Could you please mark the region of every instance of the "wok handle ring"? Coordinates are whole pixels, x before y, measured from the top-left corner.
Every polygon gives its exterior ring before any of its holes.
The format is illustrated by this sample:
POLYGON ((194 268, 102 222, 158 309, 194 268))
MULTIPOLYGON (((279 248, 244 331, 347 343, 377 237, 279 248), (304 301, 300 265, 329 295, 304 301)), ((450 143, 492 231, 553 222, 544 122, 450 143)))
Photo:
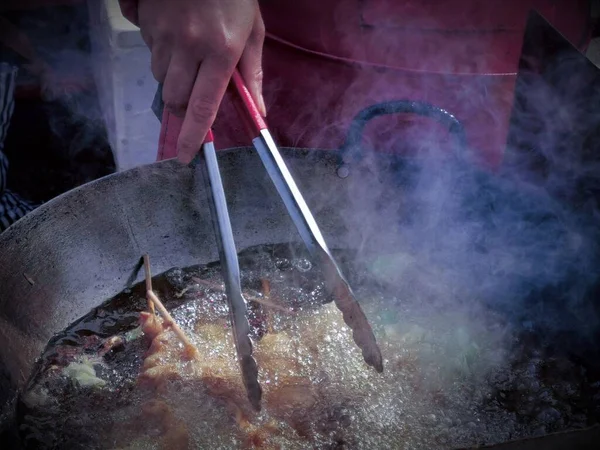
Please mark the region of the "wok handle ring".
POLYGON ((363 157, 360 144, 365 127, 370 120, 380 116, 404 113, 413 114, 430 118, 447 127, 448 131, 456 137, 456 157, 461 160, 465 155, 467 148, 467 141, 464 126, 453 114, 439 107, 422 101, 402 100, 392 100, 371 105, 359 111, 352 120, 346 139, 340 150, 340 161, 337 172, 340 177, 345 178, 349 173, 349 165, 359 162, 363 157))

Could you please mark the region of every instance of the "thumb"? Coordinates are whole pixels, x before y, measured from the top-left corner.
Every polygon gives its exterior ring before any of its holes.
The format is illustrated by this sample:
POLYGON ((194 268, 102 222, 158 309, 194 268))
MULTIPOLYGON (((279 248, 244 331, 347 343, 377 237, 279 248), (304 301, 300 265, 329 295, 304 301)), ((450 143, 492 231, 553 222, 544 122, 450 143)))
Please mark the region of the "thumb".
POLYGON ((259 16, 255 25, 249 37, 239 63, 239 68, 243 78, 261 114, 266 117, 266 108, 262 93, 263 74, 262 63, 262 54, 264 41, 265 29, 262 20, 259 16))

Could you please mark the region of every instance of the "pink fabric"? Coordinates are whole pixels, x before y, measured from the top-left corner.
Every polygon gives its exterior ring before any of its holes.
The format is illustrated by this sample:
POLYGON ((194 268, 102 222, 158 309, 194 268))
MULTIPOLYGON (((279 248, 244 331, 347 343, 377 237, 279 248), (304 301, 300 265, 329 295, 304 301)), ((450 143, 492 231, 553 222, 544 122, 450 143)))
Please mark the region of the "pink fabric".
MULTIPOLYGON (((403 99, 428 102, 448 110, 465 125, 468 144, 477 154, 482 165, 495 169, 502 163, 514 93, 514 86, 527 14, 530 8, 536 8, 574 44, 584 45, 585 26, 588 19, 587 0, 509 0, 505 1, 453 0, 449 2, 400 0, 306 0, 291 2, 261 0, 261 8, 268 33, 264 49, 264 95, 268 113, 267 121, 276 141, 282 146, 334 149, 342 146, 351 120, 362 109, 378 102, 403 99)), ((403 144, 428 145, 444 138, 431 120, 402 115, 375 119, 366 129, 365 143, 377 151, 399 152, 412 151, 403 144)), ((217 148, 252 145, 230 97, 225 97, 213 126, 217 148)), ((174 157, 181 120, 165 114, 158 158, 174 157)))

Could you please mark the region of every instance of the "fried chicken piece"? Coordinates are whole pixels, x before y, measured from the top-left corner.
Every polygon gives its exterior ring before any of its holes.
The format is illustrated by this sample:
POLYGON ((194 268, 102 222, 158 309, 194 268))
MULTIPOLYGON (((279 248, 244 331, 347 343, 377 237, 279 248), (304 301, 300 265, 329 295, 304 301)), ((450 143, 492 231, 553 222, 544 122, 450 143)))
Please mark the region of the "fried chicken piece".
POLYGON ((146 336, 148 340, 153 341, 158 335, 164 331, 164 328, 162 320, 159 317, 152 313, 144 311, 140 313, 140 321, 144 335, 146 336))
POLYGON ((169 450, 186 450, 190 448, 190 437, 186 426, 182 423, 178 422, 171 408, 166 402, 159 400, 151 400, 142 407, 142 413, 144 417, 149 423, 159 429, 161 433, 160 445, 162 449, 169 450))
POLYGON ((198 379, 205 387, 210 395, 223 401, 230 413, 241 427, 246 426, 255 414, 248 400, 245 388, 243 384, 237 359, 233 337, 231 330, 225 321, 218 321, 213 323, 200 325, 196 328, 196 332, 203 342, 200 359, 194 362, 194 371, 198 379))
MULTIPOLYGON (((142 313, 140 317, 143 332, 152 340, 142 367, 142 371, 138 378, 139 385, 151 391, 159 397, 167 393, 168 383, 182 378, 175 363, 163 364, 162 356, 170 349, 169 329, 156 315, 148 313, 142 313)), ((174 412, 167 402, 158 398, 146 402, 142 407, 142 415, 147 422, 160 430, 161 435, 160 444, 162 449, 169 450, 186 450, 190 448, 190 438, 188 428, 176 419, 174 412)))
MULTIPOLYGON (((208 345, 200 346, 204 351, 186 364, 186 374, 182 373, 182 360, 186 360, 183 349, 179 348, 179 343, 170 331, 158 317, 143 313, 140 317, 144 334, 148 329, 148 338, 153 336, 138 379, 139 385, 161 396, 167 395, 169 383, 186 378, 188 381, 200 384, 212 397, 220 399, 242 430, 250 429, 250 418, 255 414, 248 402, 235 357, 235 348, 230 330, 226 327, 226 322, 217 322, 201 325, 196 332, 208 342, 220 344, 223 348, 215 348, 208 345)), ((165 427, 176 427, 171 423, 166 423, 165 427)), ((163 407, 169 407, 164 401, 163 407)), ((178 440, 183 442, 183 436, 178 440)), ((171 437, 176 436, 173 431, 171 437)))
MULTIPOLYGON (((183 356, 183 349, 171 330, 155 316, 142 315, 142 329, 152 339, 139 378, 140 384, 160 395, 168 396, 168 384, 176 380, 197 385, 212 397, 220 400, 237 424, 246 448, 272 448, 268 437, 280 432, 277 420, 285 423, 300 436, 307 439, 320 432, 320 422, 331 421, 328 415, 344 401, 344 395, 330 395, 308 376, 320 367, 320 353, 327 334, 344 326, 340 313, 334 306, 325 305, 317 315, 308 314, 298 320, 291 330, 265 334, 260 341, 255 343, 254 354, 261 372, 263 391, 263 407, 272 421, 266 423, 260 423, 255 411, 251 408, 241 377, 230 326, 226 317, 209 323, 204 321, 196 324, 197 346, 198 352, 194 360, 187 362, 183 356), (292 337, 298 334, 301 338, 292 337)), ((185 441, 185 432, 164 415, 165 425, 173 428, 172 437, 181 432, 181 442, 185 441)))
POLYGON ((265 378, 271 380, 278 376, 289 376, 297 374, 301 371, 301 365, 296 355, 300 349, 296 341, 292 339, 287 332, 267 333, 255 346, 254 351, 254 355, 258 365, 265 378))
POLYGON ((278 431, 278 426, 272 421, 261 426, 256 426, 249 424, 244 427, 244 434, 245 434, 242 445, 248 449, 278 450, 280 450, 280 446, 269 442, 269 438, 278 431))

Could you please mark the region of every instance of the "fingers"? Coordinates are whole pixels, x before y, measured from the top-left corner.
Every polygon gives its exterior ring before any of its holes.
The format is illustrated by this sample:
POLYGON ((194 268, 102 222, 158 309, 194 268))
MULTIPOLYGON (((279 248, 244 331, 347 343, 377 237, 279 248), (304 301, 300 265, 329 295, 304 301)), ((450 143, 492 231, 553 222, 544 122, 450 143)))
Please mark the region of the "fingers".
POLYGON ((170 48, 163 44, 157 42, 152 46, 151 59, 151 70, 154 77, 160 83, 164 82, 168 69, 170 63, 171 55, 170 48))
POLYGON ((178 158, 181 162, 186 164, 190 163, 200 149, 203 141, 216 116, 217 111, 225 92, 235 66, 216 57, 208 57, 201 64, 194 84, 178 141, 178 158))
POLYGON ((193 87, 198 74, 199 64, 196 59, 182 53, 176 53, 172 58, 168 68, 163 87, 163 99, 165 106, 169 111, 177 116, 184 117, 193 87))
POLYGON ((254 99, 263 117, 266 117, 266 108, 262 93, 263 74, 262 65, 262 54, 265 32, 265 28, 262 19, 259 15, 239 62, 239 68, 250 93, 254 99))

